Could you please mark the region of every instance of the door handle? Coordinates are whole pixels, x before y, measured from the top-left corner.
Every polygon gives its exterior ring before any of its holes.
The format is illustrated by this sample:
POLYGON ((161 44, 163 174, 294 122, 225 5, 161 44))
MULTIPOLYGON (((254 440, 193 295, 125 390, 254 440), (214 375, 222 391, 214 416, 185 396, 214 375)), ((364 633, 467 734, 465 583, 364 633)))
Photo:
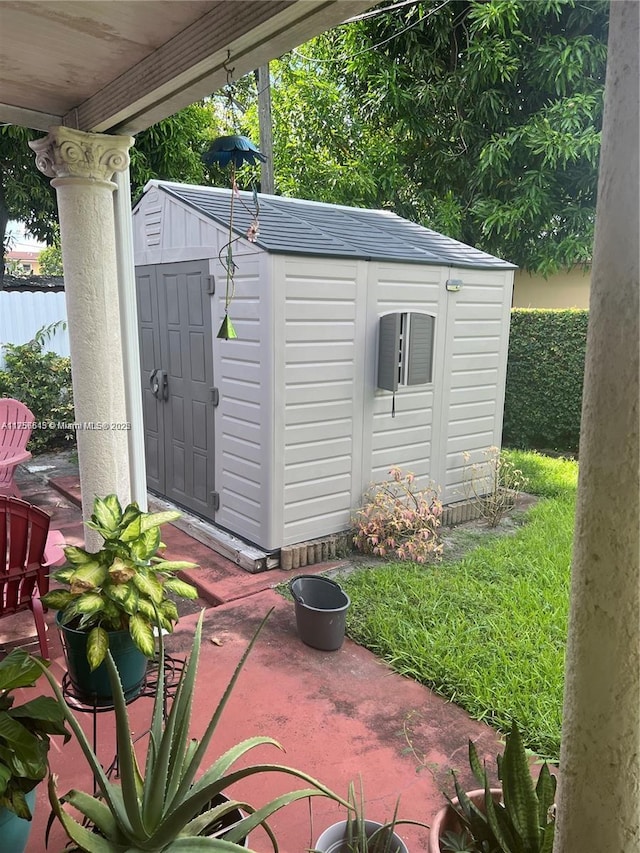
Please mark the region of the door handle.
POLYGON ((159 400, 168 400, 168 376, 167 372, 160 369, 154 369, 149 376, 149 382, 150 388, 154 396, 159 400))

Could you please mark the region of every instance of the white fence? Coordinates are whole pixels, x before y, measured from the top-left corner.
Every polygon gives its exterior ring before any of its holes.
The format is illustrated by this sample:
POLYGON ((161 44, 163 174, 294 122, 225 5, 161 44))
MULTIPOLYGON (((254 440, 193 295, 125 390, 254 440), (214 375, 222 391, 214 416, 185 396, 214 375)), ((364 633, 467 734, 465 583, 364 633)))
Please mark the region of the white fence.
MULTIPOLYGON (((21 344, 31 340, 39 329, 61 320, 66 321, 65 292, 51 292, 33 291, 29 292, 11 291, 0 291, 0 368, 4 365, 3 344, 21 344)), ((67 330, 58 329, 46 342, 44 348, 64 356, 70 356, 67 330)))

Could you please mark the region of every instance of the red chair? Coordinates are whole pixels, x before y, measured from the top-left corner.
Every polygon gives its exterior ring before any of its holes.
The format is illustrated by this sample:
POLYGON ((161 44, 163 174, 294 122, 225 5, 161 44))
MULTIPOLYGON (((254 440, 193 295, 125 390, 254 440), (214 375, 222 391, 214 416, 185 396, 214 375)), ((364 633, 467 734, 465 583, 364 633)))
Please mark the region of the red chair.
POLYGON ((33 613, 42 658, 49 658, 43 607, 39 597, 49 590, 49 567, 64 562, 64 556, 59 546, 59 531, 49 532, 50 518, 44 511, 17 498, 0 495, 0 618, 29 609, 33 613))
POLYGON ((17 465, 31 457, 31 453, 25 449, 31 435, 34 417, 29 408, 19 401, 11 398, 2 398, 0 402, 0 494, 6 494, 20 496, 20 492, 14 480, 14 473, 17 465))

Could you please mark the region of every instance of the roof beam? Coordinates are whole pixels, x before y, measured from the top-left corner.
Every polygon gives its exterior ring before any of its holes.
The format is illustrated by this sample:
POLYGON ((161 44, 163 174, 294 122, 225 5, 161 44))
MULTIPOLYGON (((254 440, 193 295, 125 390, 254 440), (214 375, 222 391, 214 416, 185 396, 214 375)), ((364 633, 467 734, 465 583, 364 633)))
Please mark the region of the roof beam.
POLYGON ((82 130, 101 132, 135 133, 220 89, 226 80, 225 62, 233 71, 236 79, 310 38, 340 23, 354 14, 373 5, 372 0, 252 0, 238 3, 221 1, 204 16, 65 116, 64 123, 82 130))
POLYGON ((49 127, 55 125, 59 125, 63 123, 63 116, 50 114, 2 103, 0 103, 0 116, 2 116, 2 123, 26 127, 36 130, 48 131, 49 127))

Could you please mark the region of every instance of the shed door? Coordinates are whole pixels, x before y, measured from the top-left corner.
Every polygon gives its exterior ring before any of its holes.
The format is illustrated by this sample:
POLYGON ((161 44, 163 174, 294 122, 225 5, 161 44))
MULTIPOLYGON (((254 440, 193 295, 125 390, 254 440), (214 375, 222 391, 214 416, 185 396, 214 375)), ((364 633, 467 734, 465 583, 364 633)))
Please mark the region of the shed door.
POLYGON ((139 267, 136 271, 141 360, 145 445, 148 488, 172 501, 212 521, 214 513, 214 454, 213 349, 207 260, 139 267))

